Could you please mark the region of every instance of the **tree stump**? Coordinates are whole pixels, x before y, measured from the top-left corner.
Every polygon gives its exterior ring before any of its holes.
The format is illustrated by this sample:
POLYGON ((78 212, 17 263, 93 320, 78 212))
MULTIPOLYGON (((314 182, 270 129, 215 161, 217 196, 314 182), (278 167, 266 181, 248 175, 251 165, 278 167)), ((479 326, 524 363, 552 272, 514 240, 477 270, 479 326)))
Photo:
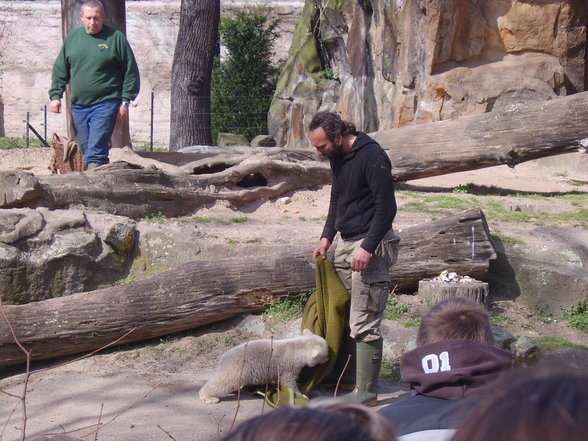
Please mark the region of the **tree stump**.
POLYGON ((480 303, 484 304, 487 298, 489 291, 488 283, 473 279, 466 282, 447 282, 436 280, 420 280, 418 286, 418 295, 425 300, 427 304, 434 305, 443 300, 454 297, 461 297, 470 299, 480 303))

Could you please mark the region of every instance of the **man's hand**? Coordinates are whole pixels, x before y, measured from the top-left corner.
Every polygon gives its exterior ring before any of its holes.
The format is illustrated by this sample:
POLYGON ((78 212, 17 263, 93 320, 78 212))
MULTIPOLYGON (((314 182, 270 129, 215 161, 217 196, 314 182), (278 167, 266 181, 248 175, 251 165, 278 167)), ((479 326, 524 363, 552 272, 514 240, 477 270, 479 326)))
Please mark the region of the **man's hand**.
POLYGON ((354 253, 352 257, 350 268, 354 271, 360 271, 367 270, 369 262, 372 256, 373 255, 362 248, 360 246, 354 253))
POLYGON ((50 111, 54 113, 61 113, 61 100, 52 100, 49 107, 50 111))
POLYGON ((125 104, 124 103, 120 105, 118 113, 116 122, 117 126, 121 126, 119 125, 124 122, 128 115, 128 104, 129 103, 125 104))
POLYGON ((318 246, 314 250, 312 255, 313 259, 316 259, 319 255, 326 259, 327 255, 327 251, 331 244, 331 241, 328 239, 323 237, 320 241, 318 246))

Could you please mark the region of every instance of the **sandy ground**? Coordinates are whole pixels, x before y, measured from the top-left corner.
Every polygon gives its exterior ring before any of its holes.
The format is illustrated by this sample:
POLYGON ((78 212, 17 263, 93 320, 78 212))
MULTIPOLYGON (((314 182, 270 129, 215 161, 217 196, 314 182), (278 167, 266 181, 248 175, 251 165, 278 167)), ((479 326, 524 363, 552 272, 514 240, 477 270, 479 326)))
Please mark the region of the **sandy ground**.
MULTIPOLYGON (((207 441, 218 440, 234 423, 268 410, 261 399, 245 394, 229 397, 218 405, 205 406, 198 398, 197 390, 211 374, 221 353, 238 343, 253 338, 273 335, 277 338, 298 333, 298 321, 282 323, 265 316, 241 316, 212 326, 140 344, 123 346, 81 360, 59 365, 66 360, 33 364, 26 395, 27 439, 49 432, 59 433, 70 432, 89 440, 111 441, 188 440, 207 441), (98 423, 106 424, 96 436, 92 432, 98 423)), ((206 258, 207 254, 230 242, 243 253, 317 242, 328 203, 329 185, 320 189, 299 191, 276 200, 259 202, 238 211, 221 203, 201 210, 196 215, 214 217, 218 222, 196 226, 199 236, 208 238, 207 245, 203 245, 199 258, 206 258), (230 219, 246 217, 248 222, 235 224, 230 219)), ((412 190, 432 193, 470 183, 496 187, 508 192, 570 193, 588 191, 588 174, 576 164, 569 169, 564 165, 547 167, 537 163, 520 165, 513 169, 498 167, 409 182, 405 186, 412 190)), ((517 336, 561 336, 575 343, 588 345, 586 334, 570 328, 560 321, 542 319, 521 305, 508 302, 497 306, 506 311, 504 326, 517 336)), ((22 367, 0 370, 0 389, 14 395, 0 394, 0 441, 18 440, 23 426, 21 402, 14 396, 22 396, 25 378, 22 367)), ((48 148, 2 152, 0 170, 23 168, 39 174, 47 173, 48 148)), ((402 321, 386 321, 383 326, 388 352, 400 354, 414 336, 415 328, 403 326, 402 321)), ((380 385, 380 407, 406 392, 406 385, 384 379, 380 385)), ((399 200, 398 228, 430 220, 427 214, 402 211, 404 200, 399 200)), ((411 296, 400 296, 411 306, 413 315, 421 308, 411 296)), ((322 390, 316 393, 322 395, 333 392, 322 390)), ((505 225, 491 224, 496 229, 505 225)))

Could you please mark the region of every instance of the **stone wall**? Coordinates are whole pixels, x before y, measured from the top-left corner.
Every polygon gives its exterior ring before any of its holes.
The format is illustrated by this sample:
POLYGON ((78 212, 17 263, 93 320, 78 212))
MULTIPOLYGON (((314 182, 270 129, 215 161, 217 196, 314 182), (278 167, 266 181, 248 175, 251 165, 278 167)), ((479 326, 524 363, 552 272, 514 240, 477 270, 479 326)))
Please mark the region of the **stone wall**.
MULTIPOLYGON (((30 113, 30 122, 40 133, 44 133, 44 107, 49 105, 48 93, 53 62, 61 46, 61 13, 59 0, 44 1, 0 1, 0 136, 24 136, 26 113, 30 113)), ((148 144, 150 137, 151 105, 151 94, 153 91, 153 122, 154 145, 161 147, 167 146, 169 138, 171 68, 175 43, 179 26, 180 1, 139 1, 127 0, 127 35, 135 53, 141 72, 141 93, 131 108, 131 135, 134 145, 148 144)), ((283 64, 288 52, 294 28, 304 2, 298 1, 242 0, 221 0, 222 16, 229 16, 239 9, 263 8, 271 5, 268 15, 269 20, 280 19, 280 36, 276 43, 274 61, 278 64, 283 64)), ((47 131, 50 139, 52 131, 66 135, 65 115, 47 112, 47 131)))

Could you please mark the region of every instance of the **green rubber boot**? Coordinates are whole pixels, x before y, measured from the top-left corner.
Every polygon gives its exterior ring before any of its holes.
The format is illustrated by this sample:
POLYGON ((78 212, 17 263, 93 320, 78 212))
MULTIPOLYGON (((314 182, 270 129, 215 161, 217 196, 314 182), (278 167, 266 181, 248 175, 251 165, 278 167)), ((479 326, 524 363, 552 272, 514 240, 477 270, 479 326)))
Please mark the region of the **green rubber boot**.
POLYGON ((377 405, 377 385, 381 367, 381 363, 383 348, 383 339, 367 342, 356 341, 356 387, 352 392, 341 397, 342 400, 350 402, 361 403, 371 407, 377 405))

